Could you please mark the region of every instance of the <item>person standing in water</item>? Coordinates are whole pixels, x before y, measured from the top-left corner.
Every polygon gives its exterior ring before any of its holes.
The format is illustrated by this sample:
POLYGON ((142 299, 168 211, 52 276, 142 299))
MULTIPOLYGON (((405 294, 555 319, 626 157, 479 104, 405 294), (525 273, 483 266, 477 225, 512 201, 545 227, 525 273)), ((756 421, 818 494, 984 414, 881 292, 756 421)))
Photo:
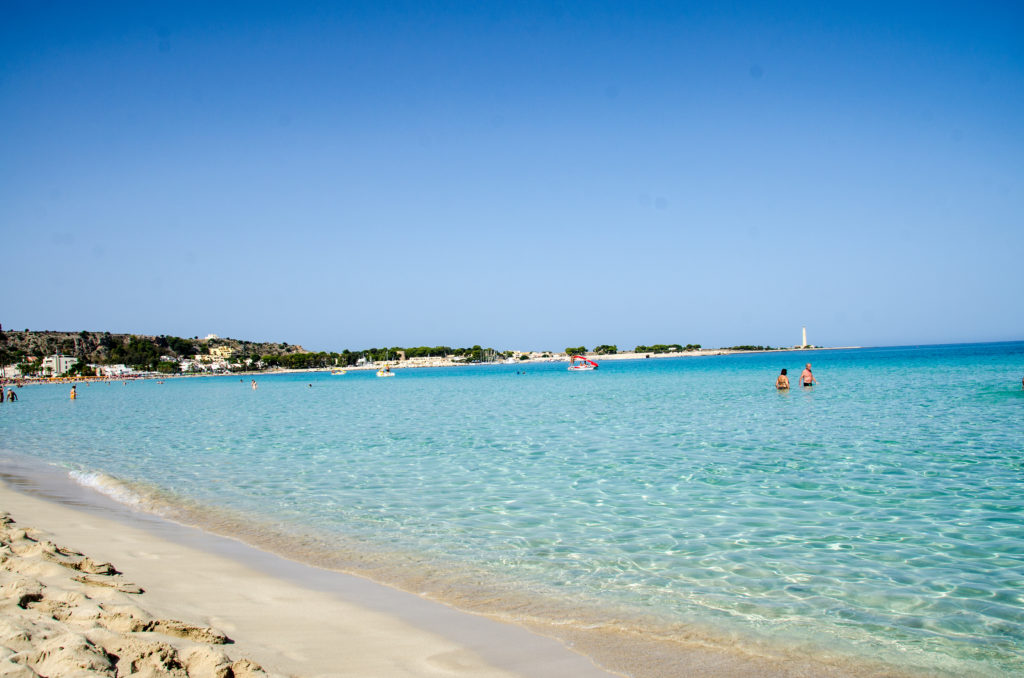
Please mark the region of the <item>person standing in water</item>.
POLYGON ((785 390, 790 388, 789 380, 787 374, 787 368, 782 368, 781 372, 777 379, 776 384, 776 388, 780 390, 785 390))
POLYGON ((811 363, 807 363, 801 375, 800 380, 802 386, 809 387, 817 383, 817 382, 811 371, 811 363))
POLYGON ((77 398, 77 387, 76 385, 72 385, 70 392, 70 399, 74 400, 75 399, 77 398))

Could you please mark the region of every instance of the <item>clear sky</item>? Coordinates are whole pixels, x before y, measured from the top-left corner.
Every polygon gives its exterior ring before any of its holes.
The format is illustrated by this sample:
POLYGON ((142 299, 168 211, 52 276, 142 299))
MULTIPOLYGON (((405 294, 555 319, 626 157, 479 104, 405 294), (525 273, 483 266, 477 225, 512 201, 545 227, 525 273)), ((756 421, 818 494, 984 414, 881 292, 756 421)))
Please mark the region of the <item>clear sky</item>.
POLYGON ((560 350, 568 345, 670 343, 791 345, 806 325, 812 344, 881 345, 1024 339, 1024 5, 1018 2, 631 3, 577 2, 97 3, 3 1, 0 6, 0 321, 6 329, 90 330, 289 341, 313 350, 441 344, 560 350))

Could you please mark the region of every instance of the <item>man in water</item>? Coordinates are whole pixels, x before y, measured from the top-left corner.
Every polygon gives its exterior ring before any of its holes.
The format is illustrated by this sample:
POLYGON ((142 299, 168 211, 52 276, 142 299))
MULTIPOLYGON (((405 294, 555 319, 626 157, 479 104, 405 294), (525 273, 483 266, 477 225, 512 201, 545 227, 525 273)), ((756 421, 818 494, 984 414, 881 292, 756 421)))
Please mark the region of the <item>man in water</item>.
POLYGON ((71 386, 70 395, 70 399, 76 399, 77 397, 77 389, 76 385, 71 386))
POLYGON ((807 363, 801 375, 800 380, 801 385, 807 387, 811 386, 816 383, 816 380, 812 373, 811 368, 811 363, 807 363))

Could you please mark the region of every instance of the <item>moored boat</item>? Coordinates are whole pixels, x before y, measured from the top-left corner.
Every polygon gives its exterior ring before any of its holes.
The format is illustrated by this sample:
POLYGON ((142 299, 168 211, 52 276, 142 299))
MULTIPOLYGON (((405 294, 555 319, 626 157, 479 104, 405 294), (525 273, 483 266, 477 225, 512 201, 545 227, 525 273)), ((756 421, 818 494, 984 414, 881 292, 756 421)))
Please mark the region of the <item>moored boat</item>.
POLYGON ((598 369, 598 363, 583 356, 579 355, 572 355, 570 361, 570 365, 568 368, 569 371, 590 371, 598 369))

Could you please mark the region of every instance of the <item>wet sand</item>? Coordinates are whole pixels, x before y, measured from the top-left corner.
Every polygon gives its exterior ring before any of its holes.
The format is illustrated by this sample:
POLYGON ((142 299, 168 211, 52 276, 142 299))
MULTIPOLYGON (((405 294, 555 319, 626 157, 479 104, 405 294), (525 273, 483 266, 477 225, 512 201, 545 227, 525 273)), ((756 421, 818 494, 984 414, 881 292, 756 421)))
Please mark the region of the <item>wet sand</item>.
POLYGON ((0 671, 60 678, 85 669, 110 676, 140 672, 162 675, 250 678, 257 675, 395 677, 471 676, 511 678, 517 676, 606 678, 610 675, 554 640, 352 577, 293 563, 222 538, 131 511, 69 489, 8 477, 0 491, 0 510, 7 512, 2 531, 0 642, 0 671))
POLYGON ((625 630, 613 621, 599 627, 535 622, 530 628, 463 611, 359 577, 302 564, 241 543, 133 509, 75 483, 61 469, 20 466, 7 459, 0 466, 0 509, 15 523, 4 526, 3 613, 0 617, 0 660, 28 670, 23 677, 71 678, 68 671, 32 662, 50 656, 47 643, 60 636, 94 659, 100 675, 127 675, 113 658, 140 656, 147 673, 182 677, 257 678, 262 675, 415 677, 458 676, 551 678, 565 676, 577 678, 700 676, 718 677, 905 676, 885 666, 851 665, 841 657, 804 656, 798 653, 751 652, 746 643, 709 645, 699 633, 670 638, 652 637, 641 629, 625 630), (87 573, 59 560, 105 564, 120 574, 87 573))

